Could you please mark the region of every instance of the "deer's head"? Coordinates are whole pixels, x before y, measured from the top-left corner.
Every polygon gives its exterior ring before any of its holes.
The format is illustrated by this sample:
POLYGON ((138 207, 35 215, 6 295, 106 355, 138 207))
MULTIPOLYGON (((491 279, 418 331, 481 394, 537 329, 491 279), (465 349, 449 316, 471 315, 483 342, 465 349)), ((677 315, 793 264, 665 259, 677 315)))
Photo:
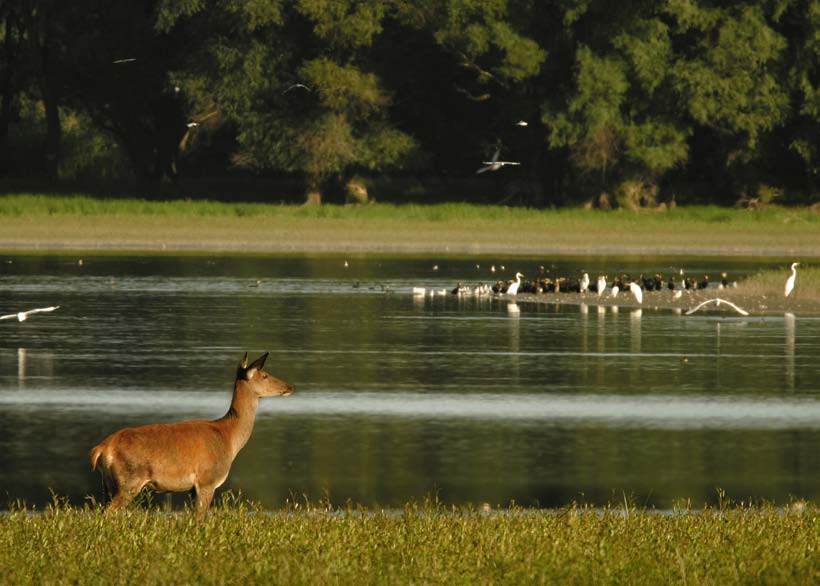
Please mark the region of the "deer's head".
POLYGON ((237 370, 237 381, 243 381, 248 389, 259 397, 274 396, 287 396, 293 394, 293 387, 286 382, 271 375, 262 369, 269 354, 267 352, 248 365, 247 352, 244 356, 237 370))

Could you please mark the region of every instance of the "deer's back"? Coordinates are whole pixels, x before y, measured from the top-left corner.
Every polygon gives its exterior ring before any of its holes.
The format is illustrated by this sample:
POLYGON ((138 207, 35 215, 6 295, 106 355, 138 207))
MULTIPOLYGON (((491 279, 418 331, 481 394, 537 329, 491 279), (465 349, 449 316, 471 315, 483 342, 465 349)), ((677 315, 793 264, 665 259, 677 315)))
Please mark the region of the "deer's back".
POLYGON ((189 481, 226 477, 232 460, 229 444, 220 426, 210 421, 192 421, 183 423, 155 424, 120 430, 102 441, 104 464, 116 476, 126 475, 150 478, 158 490, 185 490, 189 481))

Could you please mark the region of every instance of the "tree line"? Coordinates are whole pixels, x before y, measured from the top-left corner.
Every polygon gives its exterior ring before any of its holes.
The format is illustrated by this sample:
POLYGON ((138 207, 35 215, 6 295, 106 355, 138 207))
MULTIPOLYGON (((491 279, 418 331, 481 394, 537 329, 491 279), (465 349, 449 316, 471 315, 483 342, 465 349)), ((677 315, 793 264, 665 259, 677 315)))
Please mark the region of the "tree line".
POLYGON ((817 200, 820 153, 820 1, 816 0, 619 0, 72 0, 0 0, 0 172, 3 176, 46 177, 51 180, 131 178, 141 185, 194 176, 246 174, 297 179, 305 200, 319 202, 339 197, 366 198, 368 181, 381 176, 435 178, 447 185, 490 185, 511 201, 540 206, 583 202, 601 207, 651 205, 662 202, 766 203, 776 198, 807 203, 817 200), (521 164, 478 175, 474 172, 495 156, 521 164))

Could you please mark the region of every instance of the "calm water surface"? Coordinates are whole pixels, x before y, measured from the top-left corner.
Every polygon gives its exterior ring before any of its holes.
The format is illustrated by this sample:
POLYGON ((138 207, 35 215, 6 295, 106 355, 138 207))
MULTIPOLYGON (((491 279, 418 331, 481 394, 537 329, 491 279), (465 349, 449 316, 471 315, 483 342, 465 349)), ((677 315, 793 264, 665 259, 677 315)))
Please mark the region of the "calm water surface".
POLYGON ((332 257, 82 256, 32 256, 0 255, 0 314, 55 304, 62 308, 53 314, 0 322, 0 507, 17 498, 36 505, 50 500, 49 489, 80 503, 85 495, 101 493, 99 478, 88 467, 89 448, 117 429, 151 422, 220 417, 228 409, 235 367, 243 353, 271 352, 266 369, 296 386, 293 397, 262 400, 253 437, 237 458, 226 486, 273 508, 295 495, 391 507, 435 493, 446 502, 560 506, 574 500, 599 504, 628 499, 665 508, 683 498, 697 505, 715 500, 717 487, 736 500, 751 498, 784 502, 794 497, 818 500, 820 486, 820 317, 778 314, 743 318, 717 312, 686 317, 660 309, 519 303, 520 313, 509 312, 507 300, 452 297, 412 297, 412 286, 451 288, 457 283, 493 282, 489 267, 534 274, 542 264, 563 274, 674 271, 681 265, 692 273, 729 271, 732 278, 784 262, 710 259, 614 258, 432 258, 347 257, 332 257))

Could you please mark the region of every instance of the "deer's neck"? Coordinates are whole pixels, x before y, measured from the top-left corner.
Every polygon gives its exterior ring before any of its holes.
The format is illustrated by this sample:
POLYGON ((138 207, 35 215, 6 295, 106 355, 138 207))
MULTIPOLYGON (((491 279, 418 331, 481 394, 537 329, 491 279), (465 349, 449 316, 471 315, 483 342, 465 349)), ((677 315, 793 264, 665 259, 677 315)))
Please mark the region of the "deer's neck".
POLYGON ((247 388, 245 381, 238 380, 235 384, 231 405, 225 416, 218 421, 225 430, 234 457, 248 441, 252 432, 258 404, 258 396, 247 388))

